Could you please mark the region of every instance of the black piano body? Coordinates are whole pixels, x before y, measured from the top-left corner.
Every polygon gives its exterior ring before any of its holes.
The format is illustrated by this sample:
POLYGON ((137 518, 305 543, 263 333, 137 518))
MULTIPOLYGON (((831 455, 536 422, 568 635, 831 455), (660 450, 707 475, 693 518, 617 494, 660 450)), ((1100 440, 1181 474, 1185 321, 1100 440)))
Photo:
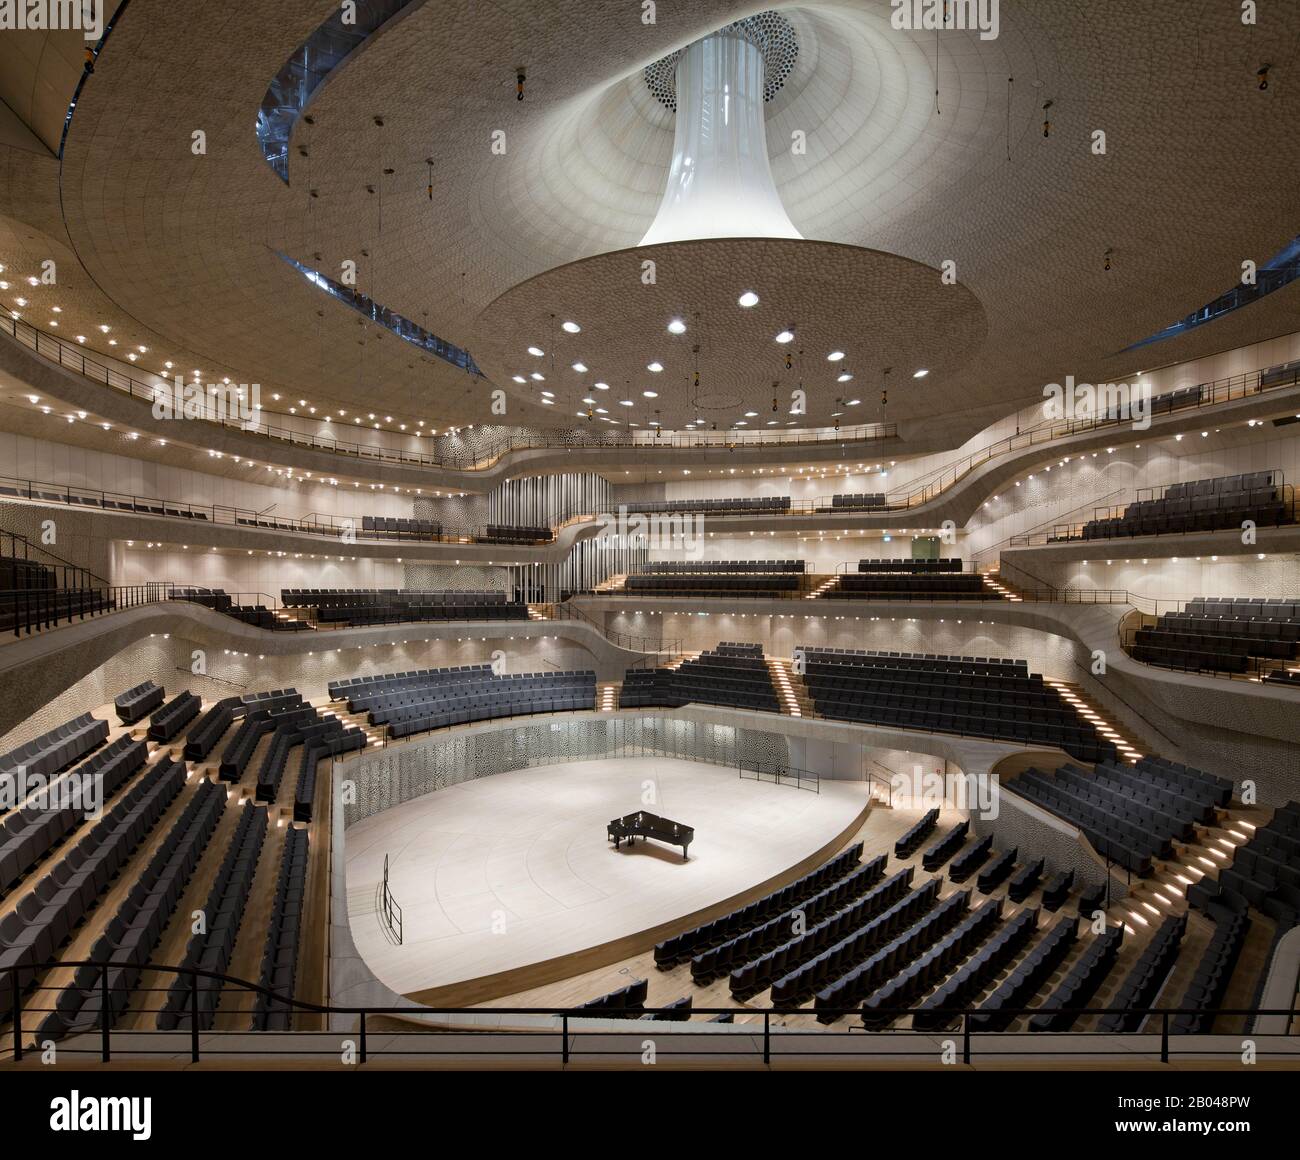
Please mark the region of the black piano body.
POLYGON ((636 838, 653 838, 671 845, 681 846, 684 860, 688 860, 688 848, 694 836, 694 829, 644 811, 639 811, 613 820, 607 826, 608 839, 614 841, 616 850, 624 839, 631 843, 636 838))

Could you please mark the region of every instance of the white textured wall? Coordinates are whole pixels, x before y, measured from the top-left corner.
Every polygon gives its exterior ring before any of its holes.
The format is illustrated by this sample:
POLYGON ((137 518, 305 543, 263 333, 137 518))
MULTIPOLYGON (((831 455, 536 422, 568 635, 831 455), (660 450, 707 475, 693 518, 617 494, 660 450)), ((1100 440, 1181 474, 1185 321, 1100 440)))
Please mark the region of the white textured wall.
POLYGON ((137 541, 137 547, 123 547, 119 584, 138 584, 157 579, 204 587, 222 588, 231 593, 265 593, 278 598, 282 587, 336 588, 355 587, 397 588, 404 587, 404 565, 396 559, 389 560, 343 557, 321 553, 286 551, 283 557, 262 551, 226 550, 218 552, 203 549, 197 541, 188 551, 182 548, 146 549, 137 541))
MULTIPOLYGON (((149 457, 150 440, 143 438, 129 445, 133 454, 119 455, 0 431, 0 473, 26 480, 172 500, 183 504, 228 506, 285 517, 298 517, 310 514, 412 516, 414 495, 396 494, 389 488, 318 485, 309 482, 293 483, 266 470, 266 460, 248 468, 242 479, 160 464, 149 457)), ((196 468, 209 461, 206 456, 196 455, 196 468)), ((272 456, 277 445, 268 441, 267 454, 272 456)))

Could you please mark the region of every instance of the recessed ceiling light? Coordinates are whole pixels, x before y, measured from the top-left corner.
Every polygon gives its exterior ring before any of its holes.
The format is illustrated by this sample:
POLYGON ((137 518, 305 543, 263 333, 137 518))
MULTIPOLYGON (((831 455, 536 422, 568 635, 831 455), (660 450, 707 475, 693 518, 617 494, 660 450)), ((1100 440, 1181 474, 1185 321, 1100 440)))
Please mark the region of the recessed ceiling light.
POLYGON ((544 398, 548 399, 552 399, 554 396, 553 392, 549 391, 542 391, 541 393, 544 398))
POLYGON ((918 379, 926 377, 929 373, 928 369, 923 368, 914 372, 912 378, 918 379))
POLYGON ((621 400, 620 405, 627 407, 632 407, 635 403, 631 400, 621 400))
POLYGON ((793 341, 794 337, 793 329, 786 329, 776 335, 775 342, 782 344, 787 344, 793 341))
POLYGON ((749 411, 744 413, 746 417, 757 417, 757 412, 749 411))
POLYGON ((685 333, 686 329, 686 325, 682 319, 672 319, 667 326, 668 331, 673 334, 678 335, 685 333))
POLYGON ((588 369, 586 365, 581 362, 576 362, 572 365, 572 369, 579 373, 586 373, 588 369))
POLYGON ((580 333, 581 327, 577 323, 570 321, 566 321, 562 323, 562 329, 568 333, 573 334, 580 333))
POLYGON ((827 355, 827 360, 833 362, 839 362, 845 357, 844 352, 837 350, 827 355))
POLYGON ((852 380, 853 376, 850 372, 842 372, 837 378, 837 382, 846 382, 852 380))
POLYGON ((652 399, 658 397, 658 392, 647 390, 643 392, 643 397, 652 399))
POLYGON ((535 381, 545 381, 545 376, 537 372, 533 372, 530 377, 535 381))
POLYGON ((545 353, 541 348, 534 346, 529 346, 526 352, 535 357, 542 357, 545 353))
POLYGON ((519 375, 514 375, 516 376, 512 376, 512 381, 521 384, 526 384, 527 380, 523 376, 519 375))
POLYGON ((658 373, 662 372, 663 368, 662 364, 656 361, 647 364, 647 370, 653 373, 658 373))
POLYGON ((595 389, 600 390, 606 391, 610 389, 607 383, 598 381, 594 385, 595 389))
POLYGON ((848 406, 856 406, 860 404, 860 399, 852 399, 845 404, 848 406))
POLYGON ((738 297, 738 305, 744 308, 750 308, 758 304, 759 300, 759 296, 753 291, 745 291, 738 297))

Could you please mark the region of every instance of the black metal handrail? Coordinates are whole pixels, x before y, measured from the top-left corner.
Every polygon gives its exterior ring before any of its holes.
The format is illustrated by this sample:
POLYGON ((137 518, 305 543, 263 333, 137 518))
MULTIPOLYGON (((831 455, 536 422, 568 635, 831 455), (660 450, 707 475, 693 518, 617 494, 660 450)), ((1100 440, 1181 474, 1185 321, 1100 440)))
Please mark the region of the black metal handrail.
MULTIPOLYGON (((1145 533, 1135 529, 1114 535, 1084 536, 1087 523, 1056 523, 1049 529, 1034 530, 1011 537, 1006 542, 1008 547, 1029 547, 1060 544, 1095 544, 1102 548, 1111 544, 1123 544, 1136 539, 1148 539, 1165 540, 1173 536, 1205 535, 1223 531, 1241 531, 1241 525, 1234 523, 1218 528, 1171 528, 1157 532, 1145 533)), ((1294 526, 1300 522, 1300 503, 1297 499, 1294 486, 1287 484, 1282 487, 1283 498, 1282 509, 1270 519, 1253 519, 1257 528, 1277 528, 1294 526)), ((1096 521, 1121 517, 1127 509, 1128 504, 1095 508, 1092 520, 1096 521)))
POLYGON ((632 667, 639 667, 653 656, 665 655, 675 656, 681 652, 681 638, 666 640, 659 637, 629 634, 607 628, 588 615, 571 600, 544 606, 551 613, 546 619, 572 621, 587 625, 611 643, 624 650, 643 654, 642 658, 632 667))
MULTIPOLYGON (((181 521, 201 529, 204 524, 245 527, 325 537, 344 543, 359 541, 378 543, 407 542, 415 544, 444 543, 460 545, 477 544, 505 547, 535 547, 554 543, 555 528, 550 539, 514 539, 501 536, 500 529, 508 525, 476 525, 468 530, 445 530, 438 533, 424 533, 411 530, 383 531, 363 528, 363 518, 311 513, 305 516, 273 516, 264 511, 219 504, 207 505, 109 490, 72 486, 0 475, 0 499, 13 498, 181 521)), ((588 515, 565 520, 563 524, 591 522, 595 517, 588 515)))
MULTIPOLYGON (((200 421, 290 444, 376 462, 414 465, 468 472, 486 471, 511 452, 525 450, 572 450, 576 448, 650 450, 657 447, 730 449, 750 446, 873 445, 898 436, 895 424, 863 424, 851 428, 803 430, 796 432, 661 432, 630 435, 608 430, 601 439, 591 439, 574 430, 497 437, 481 451, 449 452, 444 454, 403 451, 380 445, 358 443, 306 433, 268 421, 276 412, 258 410, 256 424, 229 418, 214 406, 200 421)), ((15 318, 8 310, 0 310, 0 329, 50 362, 152 405, 161 390, 170 391, 168 383, 145 383, 128 374, 87 357, 84 349, 15 318)))
POLYGON ((778 785, 793 784, 796 788, 810 790, 820 794, 820 775, 815 772, 777 762, 741 761, 736 764, 740 779, 745 780, 769 781, 778 785))
POLYGON ((56 588, 85 588, 106 586, 108 582, 103 578, 83 567, 66 560, 49 551, 47 547, 34 544, 29 538, 19 533, 0 530, 0 557, 32 564, 49 572, 56 588))
MULTIPOLYGON (((69 1033, 93 1036, 87 1046, 60 1043, 59 1055, 97 1057, 101 1063, 174 1054, 176 1041, 188 1042, 190 1062, 234 1056, 261 1058, 329 1056, 338 1061, 340 1039, 352 1041, 358 1065, 383 1058, 476 1054, 484 1060, 498 1055, 545 1055, 567 1065, 581 1036, 608 1038, 612 1033, 602 1024, 620 1015, 569 1007, 524 1007, 338 1006, 314 1003, 232 976, 199 968, 150 963, 147 971, 186 980, 188 1027, 176 1032, 132 1029, 114 1033, 113 1018, 98 1018, 69 1033), (199 994, 218 987, 265 997, 270 1011, 288 1016, 348 1017, 347 1032, 295 1027, 284 1044, 271 1032, 222 1032, 201 1028, 199 994), (369 1039, 370 1019, 384 1018, 384 1039, 392 1038, 392 1016, 410 1020, 412 1033, 430 1032, 428 1048, 412 1050, 408 1045, 373 1046, 369 1039), (549 1017, 552 1025, 536 1027, 497 1024, 492 1038, 465 1017, 481 1018, 486 1009, 495 1016, 549 1017), (477 1032, 447 1045, 445 1036, 464 1018, 466 1031, 477 1032), (238 1035, 238 1047, 223 1047, 221 1040, 238 1035), (547 1045, 545 1038, 558 1032, 559 1042, 547 1045), (513 1046, 501 1047, 494 1036, 502 1036, 513 1046)), ((1117 1048, 1073 1049, 1061 1037, 1121 1041, 1126 1059, 1142 1052, 1142 1041, 1159 1035, 1158 1057, 1164 1064, 1179 1056, 1241 1055, 1241 1034, 1233 1034, 1223 1049, 1207 1047, 1203 1036, 1190 1036, 1187 1051, 1178 1050, 1183 1036, 1174 1032, 1170 1021, 1181 1015, 1249 1018, 1252 1029, 1261 1017, 1280 1017, 1283 1030, 1274 1036, 1251 1031, 1261 1060, 1269 1040, 1291 1041, 1292 1010, 1257 1007, 1143 1007, 1121 1008, 1078 1007, 1052 1008, 1054 1014, 1076 1018, 1108 1014, 1142 1019, 1136 1032, 1043 1032, 1037 1039, 1052 1056, 1072 1058, 1115 1054, 1117 1048), (1142 1030, 1151 1019, 1158 1020, 1158 1030, 1142 1030)), ((21 1064, 34 1049, 25 1038, 38 1030, 32 1017, 50 1014, 55 1008, 32 1006, 23 993, 41 972, 61 968, 97 967, 96 989, 102 1013, 131 1006, 138 1015, 153 1015, 162 1010, 141 997, 170 993, 171 986, 120 986, 124 963, 66 959, 22 965, 10 970, 7 1002, 13 1032, 11 1049, 0 1057, 21 1064)), ((795 1021, 860 1016, 861 1006, 829 1009, 697 1006, 691 1014, 753 1019, 756 1023, 736 1025, 733 1034, 718 1026, 718 1054, 770 1064, 774 1058, 827 1057, 826 1049, 800 1051, 787 1043, 809 1043, 795 1021)), ((944 1011, 949 1026, 960 1025, 946 1037, 960 1036, 962 1062, 1017 1053, 983 1049, 983 1043, 1021 1039, 1020 1031, 972 1029, 970 1018, 979 1009, 965 1006, 944 1011)), ((916 1038, 919 1056, 935 1056, 934 1032, 903 1028, 877 1031, 851 1028, 817 1030, 815 1043, 832 1039, 850 1044, 854 1054, 868 1054, 883 1039, 916 1038)), ((627 1029, 638 1041, 623 1052, 603 1044, 601 1055, 640 1055, 644 1049, 632 1022, 627 1029)), ((915 1015, 915 1008, 873 1009, 878 1019, 894 1021, 915 1015)), ((656 1034, 700 1032, 702 1025, 686 1022, 656 1027, 656 1034)), ((1000 1008, 1000 1015, 1014 1018, 1041 1013, 1042 1008, 1000 1008)), ((646 1008, 627 1014, 663 1013, 663 1008, 646 1008)), ((907 1054, 891 1046, 891 1057, 907 1054)), ((59 988, 37 987, 38 993, 59 988)))
POLYGON ((381 912, 386 926, 398 945, 403 945, 404 931, 402 908, 396 901, 389 884, 389 855, 385 852, 381 890, 381 912))

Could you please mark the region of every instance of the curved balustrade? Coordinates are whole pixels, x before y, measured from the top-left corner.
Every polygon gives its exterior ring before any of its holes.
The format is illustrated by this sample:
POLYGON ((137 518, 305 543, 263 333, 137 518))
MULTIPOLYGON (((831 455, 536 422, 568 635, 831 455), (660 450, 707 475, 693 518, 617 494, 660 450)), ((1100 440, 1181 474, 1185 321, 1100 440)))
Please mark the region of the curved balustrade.
MULTIPOLYGON (((895 424, 868 424, 842 429, 818 429, 787 432, 666 432, 662 430, 621 433, 612 431, 595 440, 576 430, 502 436, 480 452, 422 453, 358 443, 303 432, 272 423, 261 410, 255 427, 215 411, 202 421, 314 450, 320 450, 374 462, 431 467, 470 473, 488 470, 513 451, 635 448, 687 449, 845 445, 898 437, 895 424)), ((884 507, 872 511, 905 511, 933 500, 973 470, 998 457, 1087 432, 1119 428, 1132 422, 1129 417, 1116 413, 1084 419, 1046 422, 996 441, 949 464, 937 468, 920 482, 887 494, 884 507)), ((0 329, 54 364, 153 404, 158 388, 86 357, 85 349, 39 330, 5 312, 0 317, 0 329)), ((1152 416, 1207 408, 1300 384, 1300 363, 1249 372, 1161 395, 1152 400, 1152 416)), ((821 514, 818 500, 793 502, 787 514, 821 514)))
MULTIPOLYGON (((276 516, 269 512, 218 504, 204 505, 126 493, 0 476, 0 500, 11 498, 185 521, 191 523, 256 528, 326 537, 344 542, 384 543, 389 542, 499 545, 507 547, 539 546, 554 543, 554 532, 550 539, 505 539, 500 525, 477 525, 467 532, 373 531, 362 526, 367 516, 346 517, 312 512, 304 516, 276 516)), ((563 522, 559 527, 592 521, 593 516, 579 516, 563 522)))
MULTIPOLYGON (((603 1060, 644 1056, 645 1026, 578 1007, 492 1006, 493 1034, 482 1033, 483 1007, 432 1006, 405 1001, 400 1005, 327 1006, 263 984, 198 967, 150 962, 147 970, 131 982, 112 964, 70 957, 27 962, 15 969, 3 1001, 14 1033, 0 1060, 16 1064, 41 1052, 37 1029, 59 1013, 55 1002, 63 989, 44 976, 51 971, 82 975, 98 1009, 140 1014, 140 1026, 118 1027, 116 1017, 91 1020, 79 1033, 60 1036, 59 1053, 73 1059, 93 1062, 183 1060, 198 1064, 205 1058, 299 1061, 306 1057, 339 1064, 338 1032, 329 1028, 338 1018, 356 1029, 356 1058, 347 1068, 386 1059, 435 1063, 455 1053, 484 1061, 517 1060, 521 1053, 560 1066, 594 1051, 603 1060), (176 1030, 157 1030, 156 1021, 173 989, 179 995, 182 1014, 199 1012, 204 992, 223 992, 249 1005, 255 999, 282 1015, 290 1031, 221 1031, 203 1027, 201 1018, 189 1018, 176 1030), (393 1020, 405 1023, 406 1033, 394 1037, 393 1020), (421 1032, 428 1033, 426 1047, 415 1042, 421 1032)), ((775 1007, 693 1005, 691 1014, 716 1018, 754 1017, 755 1022, 715 1023, 702 1039, 697 1022, 681 1022, 673 1007, 642 1007, 636 1013, 675 1022, 654 1025, 660 1057, 671 1058, 679 1051, 673 1037, 682 1035, 681 1058, 697 1064, 703 1053, 721 1064, 738 1062, 765 1067, 806 1054, 809 1033, 862 1060, 933 1055, 933 1031, 899 1026, 883 1038, 852 1028, 818 1027, 807 1007, 775 1007), (914 1053, 898 1045, 915 1039, 914 1053)), ((1152 1033, 1117 1031, 1111 1036, 1131 1059, 1203 1058, 1207 1046, 1196 1036, 1171 1034, 1178 1015, 1245 1017, 1252 1025, 1267 1017, 1283 1031, 1254 1034, 1260 1060, 1291 1060, 1290 1008, 1142 1006, 1056 1008, 1056 1015, 1145 1017, 1152 1033)), ((950 1006, 943 1013, 959 1026, 951 1035, 967 1065, 977 1058, 1005 1059, 1015 1054, 1018 1032, 975 1022, 976 1007, 950 1006)), ((1050 1046, 1057 1057, 1086 1059, 1097 1056, 1096 1036, 1056 1034, 1050 1046)), ((914 1007, 878 1008, 874 1014, 887 1022, 915 1015, 914 1007)), ((828 1020, 861 1016, 861 1004, 816 1012, 828 1020)), ((999 1013, 1008 1019, 1035 1013, 1030 1007, 1003 1006, 999 1013)))
MULTIPOLYGON (((202 420, 228 429, 269 438, 292 445, 370 461, 472 472, 488 470, 510 452, 532 450, 571 450, 589 448, 724 448, 861 443, 896 437, 897 430, 894 424, 865 424, 850 428, 805 430, 790 432, 649 432, 608 432, 596 440, 576 430, 500 436, 480 452, 421 453, 315 435, 281 426, 265 418, 273 412, 259 411, 256 425, 221 414, 220 408, 212 407, 202 420)), ((153 405, 161 385, 147 383, 86 356, 84 348, 37 329, 5 312, 0 315, 0 329, 51 363, 153 405)))

